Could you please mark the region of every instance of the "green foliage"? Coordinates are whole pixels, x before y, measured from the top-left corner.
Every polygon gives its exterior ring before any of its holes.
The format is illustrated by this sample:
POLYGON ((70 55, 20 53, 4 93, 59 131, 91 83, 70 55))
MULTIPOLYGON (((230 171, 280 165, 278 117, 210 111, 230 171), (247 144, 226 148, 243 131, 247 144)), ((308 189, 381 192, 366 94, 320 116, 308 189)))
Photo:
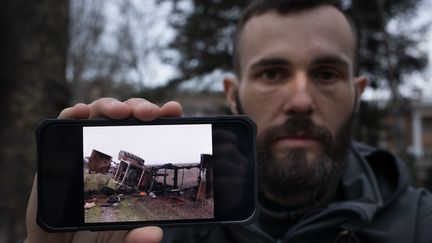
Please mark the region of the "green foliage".
POLYGON ((107 185, 109 179, 110 178, 105 175, 99 173, 95 174, 84 173, 84 192, 98 192, 104 187, 107 185))
MULTIPOLYGON (((231 38, 235 30, 235 25, 243 7, 247 5, 247 0, 231 1, 212 0, 204 1, 192 0, 193 10, 191 11, 174 8, 171 20, 171 24, 177 31, 176 36, 169 46, 180 53, 180 58, 176 65, 180 72, 180 76, 171 82, 179 84, 183 81, 204 76, 210 73, 216 69, 231 70, 231 54, 232 45, 231 38)), ((189 2, 187 1, 178 1, 181 2, 189 2)))

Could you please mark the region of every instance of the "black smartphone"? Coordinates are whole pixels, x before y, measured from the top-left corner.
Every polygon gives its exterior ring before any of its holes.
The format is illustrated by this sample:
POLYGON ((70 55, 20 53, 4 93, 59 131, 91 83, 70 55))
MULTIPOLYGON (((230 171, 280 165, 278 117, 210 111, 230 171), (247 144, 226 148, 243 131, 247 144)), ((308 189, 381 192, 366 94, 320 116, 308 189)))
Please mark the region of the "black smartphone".
POLYGON ((255 160, 255 146, 256 126, 247 116, 221 116, 216 117, 182 118, 160 118, 150 122, 145 122, 131 119, 125 120, 98 119, 94 120, 72 119, 56 119, 44 120, 36 130, 38 158, 38 201, 37 222, 46 232, 57 232, 87 230, 122 230, 148 225, 167 226, 215 224, 241 224, 249 222, 255 214, 257 202, 255 160))

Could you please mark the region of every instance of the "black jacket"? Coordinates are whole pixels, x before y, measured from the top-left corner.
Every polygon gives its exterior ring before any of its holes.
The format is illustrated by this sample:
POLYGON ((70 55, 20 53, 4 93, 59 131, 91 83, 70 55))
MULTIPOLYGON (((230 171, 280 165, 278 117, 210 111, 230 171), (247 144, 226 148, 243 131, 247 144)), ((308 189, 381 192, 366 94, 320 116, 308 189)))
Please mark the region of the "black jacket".
POLYGON ((424 189, 414 188, 409 185, 409 173, 404 163, 389 153, 381 150, 377 150, 362 144, 355 143, 352 147, 347 166, 342 179, 338 195, 328 206, 304 213, 292 212, 282 213, 263 208, 253 224, 245 226, 204 227, 198 228, 164 229, 164 242, 305 242, 373 242, 405 243, 414 242, 419 243, 432 242, 432 195, 424 189))

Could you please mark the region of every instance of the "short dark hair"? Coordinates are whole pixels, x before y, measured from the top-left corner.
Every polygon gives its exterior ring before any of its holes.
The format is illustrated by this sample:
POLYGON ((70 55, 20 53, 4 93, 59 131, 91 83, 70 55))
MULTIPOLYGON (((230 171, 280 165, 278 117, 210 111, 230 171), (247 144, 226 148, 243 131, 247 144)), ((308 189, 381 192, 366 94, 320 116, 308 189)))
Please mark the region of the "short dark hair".
MULTIPOLYGON (((241 34, 243 29, 246 24, 253 16, 257 16, 271 11, 275 11, 280 14, 284 15, 295 12, 300 12, 305 10, 309 10, 315 8, 319 6, 327 5, 332 6, 338 9, 345 16, 351 27, 355 41, 355 45, 357 49, 357 31, 353 20, 342 8, 339 0, 254 0, 244 11, 242 15, 237 24, 236 32, 235 32, 233 40, 233 50, 232 59, 234 71, 239 78, 241 75, 239 46, 241 34)), ((357 57, 357 52, 355 49, 355 55, 354 62, 356 62, 357 57)))

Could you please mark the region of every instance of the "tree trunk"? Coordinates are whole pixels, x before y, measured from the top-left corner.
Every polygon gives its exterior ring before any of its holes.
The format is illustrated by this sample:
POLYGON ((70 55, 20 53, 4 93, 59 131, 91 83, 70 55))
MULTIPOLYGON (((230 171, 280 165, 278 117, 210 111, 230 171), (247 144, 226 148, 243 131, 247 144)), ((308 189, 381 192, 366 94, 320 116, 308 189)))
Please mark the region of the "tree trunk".
POLYGON ((0 12, 0 26, 2 33, 0 40, 1 53, 0 58, 0 108, 2 113, 0 125, 0 182, 2 194, 0 198, 0 242, 17 242, 23 240, 25 236, 25 213, 30 190, 36 167, 36 154, 34 134, 34 129, 40 120, 46 117, 55 117, 61 109, 68 104, 69 96, 65 75, 66 54, 68 34, 68 13, 69 5, 68 1, 47 0, 34 1, 18 0, 4 0, 0 12))

